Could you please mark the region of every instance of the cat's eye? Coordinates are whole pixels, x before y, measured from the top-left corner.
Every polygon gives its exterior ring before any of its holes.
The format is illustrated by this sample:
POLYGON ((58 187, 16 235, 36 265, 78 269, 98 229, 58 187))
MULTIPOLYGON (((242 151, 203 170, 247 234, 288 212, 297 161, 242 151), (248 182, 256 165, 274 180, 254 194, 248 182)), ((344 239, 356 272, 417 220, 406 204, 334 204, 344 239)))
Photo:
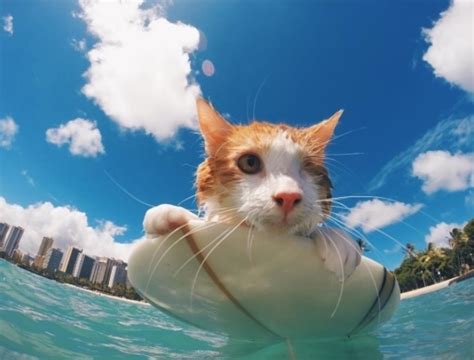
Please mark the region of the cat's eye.
POLYGON ((251 154, 246 154, 242 156, 236 161, 238 166, 241 171, 247 174, 256 174, 262 170, 262 163, 260 159, 257 155, 251 154))

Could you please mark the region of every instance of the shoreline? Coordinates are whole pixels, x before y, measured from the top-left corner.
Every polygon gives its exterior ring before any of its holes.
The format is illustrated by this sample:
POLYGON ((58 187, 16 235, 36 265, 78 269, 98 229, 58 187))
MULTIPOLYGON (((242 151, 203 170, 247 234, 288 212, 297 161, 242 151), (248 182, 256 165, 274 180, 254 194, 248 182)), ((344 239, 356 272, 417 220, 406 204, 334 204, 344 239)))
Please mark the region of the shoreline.
POLYGON ((98 296, 104 297, 115 300, 122 301, 139 305, 145 305, 149 307, 150 303, 143 301, 134 300, 116 296, 109 294, 103 293, 98 291, 87 289, 82 287, 67 283, 61 283, 61 284, 72 288, 81 290, 95 295, 98 296))
POLYGON ((400 299, 403 300, 415 297, 433 292, 440 290, 454 284, 470 278, 474 276, 474 269, 465 274, 445 280, 441 282, 434 284, 421 288, 408 291, 400 294, 400 299))

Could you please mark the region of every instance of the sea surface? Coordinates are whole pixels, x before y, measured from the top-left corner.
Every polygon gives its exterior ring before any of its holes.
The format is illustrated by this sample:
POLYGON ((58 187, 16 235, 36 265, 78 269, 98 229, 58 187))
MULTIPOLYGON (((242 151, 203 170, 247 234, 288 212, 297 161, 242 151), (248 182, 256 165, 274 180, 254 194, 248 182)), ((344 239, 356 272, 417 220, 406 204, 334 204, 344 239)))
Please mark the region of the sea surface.
POLYGON ((474 359, 474 278, 433 293, 403 301, 393 318, 371 335, 351 339, 314 343, 292 343, 290 352, 287 342, 264 347, 234 342, 226 337, 201 330, 174 319, 151 306, 126 302, 96 295, 37 276, 0 259, 0 359, 159 359, 292 359, 369 359, 474 359))

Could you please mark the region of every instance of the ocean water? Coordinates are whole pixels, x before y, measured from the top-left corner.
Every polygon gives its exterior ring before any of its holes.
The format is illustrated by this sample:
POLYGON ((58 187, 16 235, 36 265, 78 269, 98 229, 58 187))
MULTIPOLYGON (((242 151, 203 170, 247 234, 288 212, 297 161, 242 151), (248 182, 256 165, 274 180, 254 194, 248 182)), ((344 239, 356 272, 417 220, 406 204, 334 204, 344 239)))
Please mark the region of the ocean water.
MULTIPOLYGON (((106 359, 125 358, 148 359, 291 359, 287 342, 263 347, 247 343, 239 343, 218 335, 195 328, 171 317, 150 306, 126 302, 99 296, 40 277, 19 268, 0 259, 0 359, 106 359)), ((290 348, 295 358, 301 359, 474 359, 474 278, 430 294, 402 301, 394 317, 373 334, 348 340, 338 340, 314 343, 293 343, 290 348)))

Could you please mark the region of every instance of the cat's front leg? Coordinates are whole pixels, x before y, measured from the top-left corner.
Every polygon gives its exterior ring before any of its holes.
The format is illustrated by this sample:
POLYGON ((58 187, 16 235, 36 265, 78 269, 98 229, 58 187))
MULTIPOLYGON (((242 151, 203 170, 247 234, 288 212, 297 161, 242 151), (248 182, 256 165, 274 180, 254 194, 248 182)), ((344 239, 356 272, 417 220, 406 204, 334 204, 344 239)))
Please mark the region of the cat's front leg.
POLYGON ((353 241, 349 235, 342 231, 331 228, 320 228, 315 232, 313 237, 316 243, 318 253, 328 270, 335 273, 340 281, 347 279, 354 271, 361 261, 361 251, 357 244, 353 241))
POLYGON ((145 232, 148 237, 154 237, 166 234, 184 225, 189 221, 198 218, 196 215, 183 208, 167 204, 163 204, 152 208, 147 211, 144 218, 143 225, 145 232))

